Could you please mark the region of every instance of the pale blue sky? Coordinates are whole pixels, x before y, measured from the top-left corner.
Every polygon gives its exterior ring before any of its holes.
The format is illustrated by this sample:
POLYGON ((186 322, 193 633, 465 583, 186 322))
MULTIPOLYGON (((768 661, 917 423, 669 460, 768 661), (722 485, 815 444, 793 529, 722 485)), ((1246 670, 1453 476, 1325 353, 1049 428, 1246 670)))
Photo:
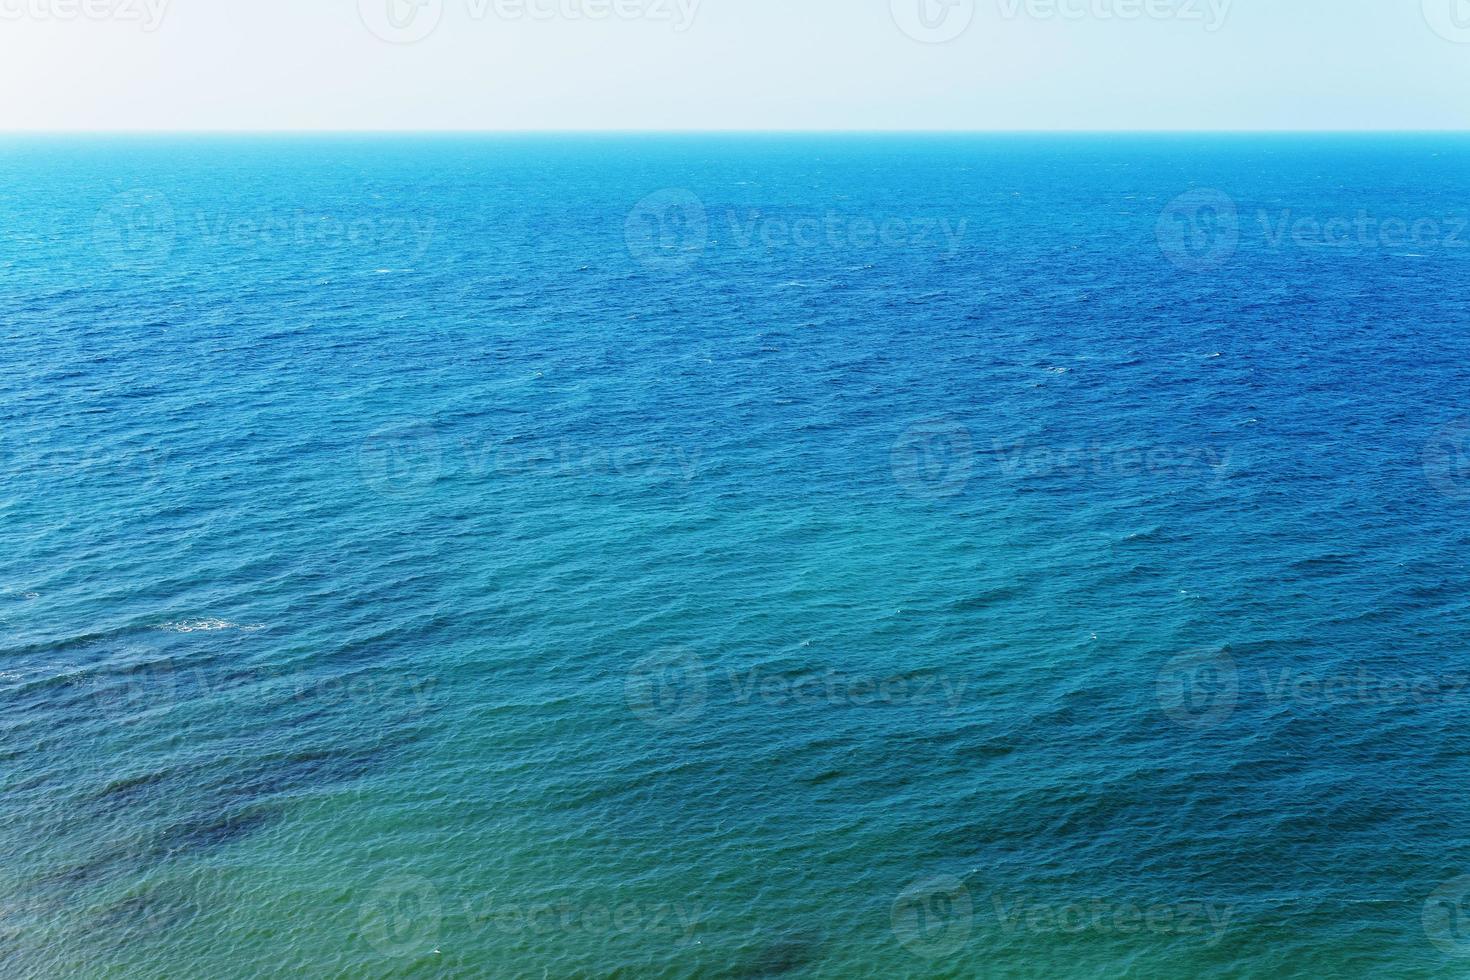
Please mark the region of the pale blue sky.
POLYGON ((0 129, 1470 129, 1470 0, 0 0, 0 129))

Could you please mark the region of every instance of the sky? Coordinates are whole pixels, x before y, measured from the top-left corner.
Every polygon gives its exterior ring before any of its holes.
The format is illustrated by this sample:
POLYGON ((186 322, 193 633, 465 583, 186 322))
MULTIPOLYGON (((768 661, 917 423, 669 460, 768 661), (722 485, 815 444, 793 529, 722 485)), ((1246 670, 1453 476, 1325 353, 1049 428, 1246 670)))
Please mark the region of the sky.
POLYGON ((0 0, 0 130, 1393 130, 1470 129, 1470 0, 0 0))

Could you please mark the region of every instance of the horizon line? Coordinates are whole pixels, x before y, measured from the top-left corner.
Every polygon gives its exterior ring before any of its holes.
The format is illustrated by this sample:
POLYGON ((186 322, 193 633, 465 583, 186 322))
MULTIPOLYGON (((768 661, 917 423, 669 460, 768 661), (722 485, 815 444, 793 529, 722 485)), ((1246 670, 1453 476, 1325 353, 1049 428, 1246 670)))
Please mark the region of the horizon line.
POLYGON ((1044 136, 1048 135, 1189 136, 1227 135, 1288 136, 1359 136, 1470 135, 1470 128, 1391 129, 1387 128, 1338 129, 1290 128, 1232 129, 1226 128, 1181 129, 1124 129, 1102 128, 1052 129, 925 129, 909 128, 841 129, 793 128, 700 128, 678 129, 633 128, 530 129, 466 128, 425 129, 383 128, 203 129, 136 128, 120 129, 0 129, 0 137, 15 136, 320 136, 342 135, 381 136, 753 136, 765 135, 858 136, 1044 136))

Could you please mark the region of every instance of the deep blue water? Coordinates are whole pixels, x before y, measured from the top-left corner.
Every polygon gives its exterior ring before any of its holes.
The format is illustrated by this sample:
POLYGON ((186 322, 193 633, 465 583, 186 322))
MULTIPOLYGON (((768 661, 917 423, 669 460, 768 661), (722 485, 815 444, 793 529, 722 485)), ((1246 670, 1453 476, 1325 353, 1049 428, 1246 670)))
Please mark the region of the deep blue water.
POLYGON ((1423 976, 1466 971, 1470 876, 1470 138, 732 137, 687 138, 12 139, 0 145, 0 941, 7 976, 1423 976))

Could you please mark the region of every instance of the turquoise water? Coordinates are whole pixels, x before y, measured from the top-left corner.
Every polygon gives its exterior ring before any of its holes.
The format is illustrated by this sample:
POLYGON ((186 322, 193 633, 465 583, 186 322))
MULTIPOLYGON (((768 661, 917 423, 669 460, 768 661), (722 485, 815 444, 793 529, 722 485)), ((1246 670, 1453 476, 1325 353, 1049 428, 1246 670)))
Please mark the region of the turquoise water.
POLYGON ((1470 943, 1459 909, 1470 891, 1468 314, 1470 139, 1428 138, 997 138, 13 139, 0 145, 0 528, 0 942, 7 976, 1402 976, 1464 974, 1470 943))

